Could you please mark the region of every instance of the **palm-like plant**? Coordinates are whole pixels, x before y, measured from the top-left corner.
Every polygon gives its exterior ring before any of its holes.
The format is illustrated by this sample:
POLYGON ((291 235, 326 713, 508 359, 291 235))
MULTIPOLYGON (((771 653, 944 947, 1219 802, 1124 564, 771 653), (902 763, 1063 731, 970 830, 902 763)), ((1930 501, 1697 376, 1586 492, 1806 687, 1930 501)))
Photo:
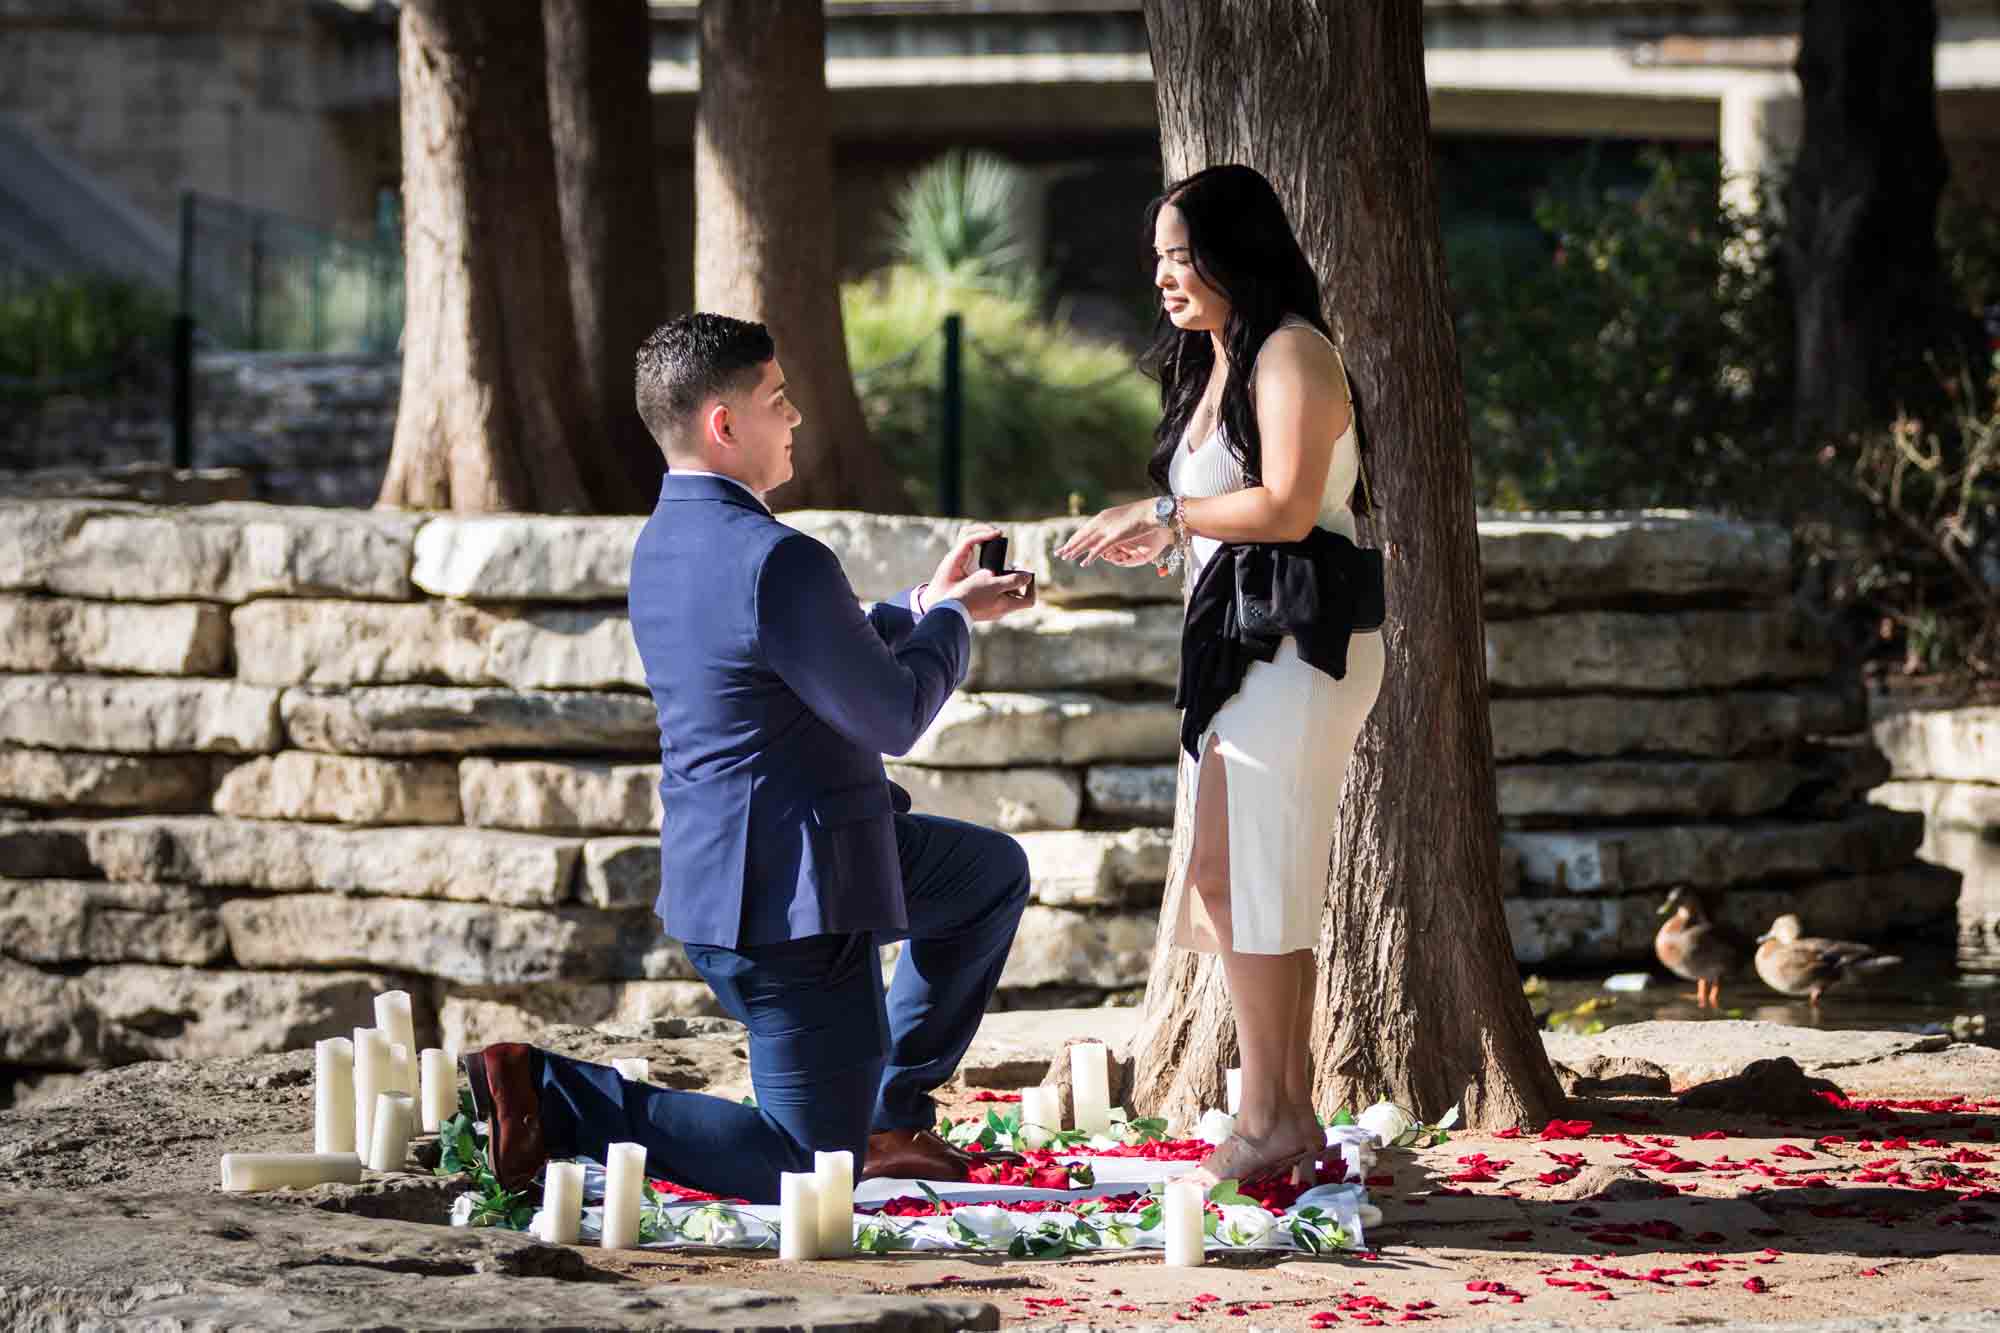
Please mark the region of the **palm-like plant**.
POLYGON ((1031 264, 1028 241, 1019 221, 1024 195, 1023 174, 1018 167, 992 154, 955 149, 915 173, 894 202, 892 248, 898 260, 947 284, 1029 297, 1039 285, 1031 264))

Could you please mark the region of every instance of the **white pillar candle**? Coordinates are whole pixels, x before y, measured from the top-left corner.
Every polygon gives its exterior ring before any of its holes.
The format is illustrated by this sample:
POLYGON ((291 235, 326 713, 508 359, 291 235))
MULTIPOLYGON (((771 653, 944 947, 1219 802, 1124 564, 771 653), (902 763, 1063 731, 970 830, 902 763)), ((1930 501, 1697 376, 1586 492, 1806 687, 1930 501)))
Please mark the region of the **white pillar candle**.
POLYGON ((326 1183, 359 1184, 362 1177, 362 1160, 353 1153, 228 1153, 221 1157, 221 1187, 226 1191, 236 1192, 285 1188, 307 1188, 326 1183))
POLYGON ((813 1173, 788 1173, 781 1173, 780 1259, 807 1260, 819 1257, 819 1220, 817 1190, 813 1173))
POLYGON ((818 1236, 820 1256, 831 1258, 851 1256, 853 1252, 853 1153, 845 1150, 815 1153, 815 1186, 818 1204, 818 1236))
POLYGON ((410 1096, 414 1105, 420 1096, 416 1071, 415 1051, 393 1040, 389 1045, 390 1089, 410 1096))
POLYGON ((578 1244, 583 1187, 585 1172, 581 1162, 548 1163, 546 1168, 544 1192, 544 1209, 547 1225, 546 1239, 553 1243, 571 1245, 578 1244))
POLYGON ((357 1151, 365 1156, 372 1142, 372 1123, 377 1098, 382 1091, 395 1091, 390 1062, 390 1048, 386 1035, 378 1028, 356 1028, 353 1035, 353 1070, 355 1142, 357 1151))
POLYGON ((378 1095, 371 1123, 370 1147, 365 1164, 372 1170, 380 1172, 401 1171, 407 1166, 408 1143, 415 1125, 415 1104, 408 1094, 392 1091, 384 1091, 378 1095))
POLYGON ((1016 1146, 1029 1149, 1038 1149, 1046 1146, 1051 1139, 1053 1131, 1061 1129, 1059 1109, 1060 1105, 1056 1089, 1037 1086, 1020 1089, 1020 1119, 1021 1128, 1016 1146))
POLYGON ((626 1057, 613 1059, 612 1066, 622 1078, 637 1082, 648 1081, 650 1074, 650 1060, 644 1057, 626 1057))
POLYGON ((601 1244, 605 1249, 630 1249, 638 1246, 645 1177, 646 1152, 643 1145, 635 1143, 613 1143, 608 1146, 601 1244))
POLYGON ((1204 1260, 1204 1195, 1194 1182, 1172 1181, 1166 1184, 1163 1222, 1166 1265, 1182 1267, 1202 1266, 1204 1260))
POLYGON ((446 1052, 439 1048, 428 1048, 420 1053, 421 1086, 421 1128, 428 1133, 436 1133, 444 1122, 456 1114, 458 1096, 456 1067, 446 1052))
MULTIPOLYGON (((418 1048, 414 1034, 411 997, 408 992, 397 990, 377 994, 374 999, 376 1026, 386 1034, 387 1041, 392 1045, 401 1045, 413 1061, 418 1048)), ((396 1089, 415 1097, 419 1091, 412 1066, 407 1082, 400 1081, 401 1069, 396 1089)))
POLYGON ((1107 1132, 1109 1128, 1108 1051, 1102 1043, 1086 1042, 1071 1046, 1070 1050, 1075 1130, 1093 1134, 1107 1132))
POLYGON ((1232 1116, 1239 1114, 1242 1088, 1242 1072, 1239 1067, 1226 1070, 1226 1112, 1232 1116))
POLYGON ((356 1151, 355 1124, 354 1063, 352 1042, 345 1038, 328 1038, 315 1042, 314 1101, 315 1111, 314 1154, 351 1154, 356 1151))

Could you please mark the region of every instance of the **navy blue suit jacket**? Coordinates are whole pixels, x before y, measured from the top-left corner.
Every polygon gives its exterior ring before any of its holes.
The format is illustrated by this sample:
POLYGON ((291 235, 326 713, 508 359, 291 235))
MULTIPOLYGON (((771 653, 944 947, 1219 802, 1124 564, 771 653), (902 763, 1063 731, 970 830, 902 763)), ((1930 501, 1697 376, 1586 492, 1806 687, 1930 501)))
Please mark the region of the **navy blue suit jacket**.
POLYGON ((668 933, 686 943, 745 948, 820 934, 903 929, 907 923, 893 812, 909 803, 887 780, 881 755, 906 753, 966 675, 971 643, 965 618, 945 607, 915 619, 906 594, 865 614, 834 553, 821 542, 778 521, 748 493, 725 479, 669 474, 633 552, 629 599, 631 625, 659 715, 662 755, 661 891, 656 907, 668 933))

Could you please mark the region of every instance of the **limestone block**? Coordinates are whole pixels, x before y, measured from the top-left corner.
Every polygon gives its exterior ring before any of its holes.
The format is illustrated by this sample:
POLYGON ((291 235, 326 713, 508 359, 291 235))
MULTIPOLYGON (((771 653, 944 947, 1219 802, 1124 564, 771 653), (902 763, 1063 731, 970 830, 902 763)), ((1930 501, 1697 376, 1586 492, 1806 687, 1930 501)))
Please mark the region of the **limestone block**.
POLYGON ((658 755, 659 737, 656 711, 649 698, 632 694, 528 691, 427 686, 390 686, 347 689, 296 687, 284 690, 280 706, 285 728, 294 744, 309 750, 346 754, 462 754, 488 750, 543 750, 602 754, 633 753, 658 755))
POLYGON ((1895 778, 2000 783, 2000 706, 1975 706, 1949 709, 1913 709, 1888 715, 1875 722, 1871 728, 1877 745, 1890 760, 1895 778))
POLYGON ((1652 752, 1728 758, 1757 751, 1803 736, 1841 734, 1861 730, 1866 724, 1867 704, 1856 680, 1852 689, 1804 688, 1677 695, 1574 694, 1553 702, 1546 698, 1494 698, 1489 705, 1496 760, 1501 761, 1562 756, 1592 758, 1652 752))
POLYGON ((1809 769, 1781 760, 1653 760, 1615 759, 1572 763, 1500 765, 1497 770, 1499 810, 1504 819, 1546 819, 1556 818, 1613 819, 1641 816, 1674 816, 1688 818, 1745 817, 1779 809, 1811 776, 1809 769))
POLYGON ((54 592, 121 601, 174 601, 187 599, 233 603, 264 596, 330 596, 393 600, 409 598, 413 538, 424 518, 413 514, 226 502, 187 510, 138 507, 96 510, 71 525, 38 585, 54 592))
POLYGON ((93 877, 98 873, 91 862, 84 836, 84 824, 43 821, 19 823, 0 822, 0 877, 19 879, 51 878, 64 879, 93 877))
POLYGON ((1553 514, 1506 518, 1484 517, 1478 526, 1487 615, 1541 611, 1564 605, 1604 605, 1631 598, 1698 598, 1718 595, 1781 598, 1790 581, 1790 535, 1782 526, 1744 522, 1692 511, 1649 511, 1627 514, 1553 514))
POLYGON ((253 967, 382 966, 473 984, 507 984, 556 980, 687 980, 696 977, 678 944, 666 937, 651 912, 608 912, 582 907, 530 910, 481 903, 421 901, 404 898, 357 898, 333 894, 309 893, 236 898, 223 905, 222 917, 236 961, 253 967))
POLYGON ((1912 858, 1924 834, 1921 817, 1877 809, 1858 812, 1837 820, 1612 828, 1581 831, 1503 831, 1501 840, 1520 854, 1524 881, 1576 893, 1623 893, 1682 884, 1703 888, 1809 876, 1835 870, 1866 872, 1897 866, 1912 858))
POLYGON ((660 826, 659 765, 580 761, 502 761, 469 757, 459 765, 459 791, 465 822, 471 826, 565 833, 602 832, 656 832, 660 826))
POLYGON ((1109 907, 1157 903, 1168 872, 1172 837, 1165 830, 1138 828, 1119 832, 1065 831, 1022 834, 1018 839, 1029 858, 1033 901, 1048 907, 1109 907))
POLYGON ((2000 828, 2000 786, 1966 782, 1918 780, 1898 780, 1884 783, 1869 792, 1867 798, 1871 803, 1889 809, 1922 814, 1931 829, 1976 830, 1982 832, 2000 828))
MULTIPOLYGON (((723 1016, 721 1005, 705 982, 670 979, 666 981, 586 982, 564 981, 502 987, 463 987, 453 984, 440 999, 439 1018, 443 1047, 460 1052, 502 1040, 541 1044, 555 1028, 639 1025, 670 1018, 723 1016)), ((669 1071, 655 1058, 655 1079, 669 1071)))
POLYGON ((407 976, 376 971, 226 971, 144 964, 103 965, 76 972, 47 972, 29 965, 0 960, 0 1012, 10 1016, 0 1027, 0 1063, 72 1069, 99 1068, 146 1060, 205 1060, 295 1049, 372 1023, 372 997, 380 991, 421 985, 407 976))
POLYGON ((942 767, 999 767, 1030 764, 1082 765, 1102 760, 1142 761, 1174 758, 1181 715, 1168 701, 1123 701, 1085 693, 1056 692, 1052 693, 961 693, 953 696, 906 758, 907 762, 942 767))
POLYGON ((657 837, 592 838, 584 844, 582 873, 578 882, 578 899, 600 909, 653 908, 661 888, 660 842, 657 837))
POLYGON ((278 691, 226 681, 32 674, 0 676, 0 743, 64 750, 142 753, 260 753, 279 749, 278 691))
POLYGON ((0 589, 12 591, 42 591, 48 587, 49 572, 64 561, 70 543, 85 523, 96 517, 148 513, 148 505, 94 500, 39 500, 16 498, 0 500, 0 589))
POLYGON ((378 604, 333 601, 285 600, 260 602, 236 609, 233 618, 239 678, 255 684, 371 685, 421 683, 504 685, 525 689, 643 688, 646 681, 623 610, 550 608, 496 610, 445 602, 378 604))
POLYGON ((1171 689, 1177 679, 1183 615, 1178 605, 1162 605, 1084 610, 1041 607, 978 627, 966 689, 1012 691, 1146 685, 1171 689))
POLYGON ((227 957, 228 948, 215 893, 185 886, 66 880, 0 880, 0 955, 41 964, 133 962, 210 966, 227 957))
POLYGON ((223 609, 201 602, 137 605, 54 598, 0 597, 0 670, 19 672, 93 672, 199 676, 225 672, 230 656, 229 626, 223 609))
POLYGON ((1183 581, 1179 576, 1161 578, 1152 565, 1127 568, 1100 561, 1084 566, 1054 557, 1053 553, 1088 520, 1085 516, 1006 525, 1010 538, 1010 565, 1035 573, 1039 600, 1050 605, 1098 604, 1179 603, 1183 595, 1183 581))
POLYGON ((206 803, 214 777, 212 760, 193 756, 139 756, 0 748, 0 801, 51 810, 142 810, 154 812, 178 812, 199 809, 206 803))
POLYGON ((945 769, 894 763, 888 766, 888 776, 911 792, 914 812, 962 820, 1012 832, 1075 828, 1082 805, 1082 782, 1074 772, 1053 768, 945 769))
POLYGON ((497 515, 429 518, 415 535, 413 583, 432 595, 478 601, 622 601, 627 593, 632 552, 645 520, 637 517, 566 517, 497 515))
POLYGON ((318 822, 364 825, 458 824, 462 822, 457 768, 450 762, 388 759, 321 754, 305 751, 288 751, 251 760, 234 767, 219 783, 211 806, 215 814, 245 819, 318 822))
POLYGON ((888 599, 932 578, 936 568, 949 552, 963 521, 959 520, 827 510, 796 510, 782 513, 783 522, 822 541, 835 552, 858 598, 868 602, 888 599))
POLYGON ((1020 989, 1044 986, 1082 986, 1112 989, 1144 985, 1149 969, 1158 925, 1156 912, 1086 912, 1032 905, 1026 909, 998 985, 1003 988, 1020 989))
POLYGON ((1493 690, 1568 694, 1607 689, 1627 691, 1697 691, 1823 677, 1836 665, 1831 639, 1822 626, 1792 607, 1749 610, 1699 610, 1674 612, 1576 611, 1487 624, 1486 655, 1489 684, 1493 690))
POLYGON ((1095 816, 1157 826, 1172 826, 1175 815, 1178 766, 1173 764, 1156 765, 1096 765, 1087 770, 1085 786, 1090 811, 1095 816))
POLYGON ((445 827, 362 829, 204 817, 162 817, 94 821, 81 826, 93 863, 110 879, 190 883, 283 892, 314 890, 526 906, 552 905, 567 900, 579 842, 527 834, 445 827))

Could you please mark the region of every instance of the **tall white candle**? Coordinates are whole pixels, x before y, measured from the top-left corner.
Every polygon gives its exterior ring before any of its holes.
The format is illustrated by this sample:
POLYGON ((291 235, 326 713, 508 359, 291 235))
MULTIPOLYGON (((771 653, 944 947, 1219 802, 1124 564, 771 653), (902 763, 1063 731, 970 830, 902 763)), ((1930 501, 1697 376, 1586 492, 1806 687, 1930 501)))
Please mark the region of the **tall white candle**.
POLYGON ((421 1052, 421 1128, 428 1133, 436 1133, 444 1122, 456 1114, 458 1094, 455 1064, 443 1049, 427 1048, 421 1052))
POLYGON ((389 1045, 390 1089, 410 1096, 414 1106, 420 1094, 416 1071, 415 1051, 393 1040, 389 1045))
POLYGON ((544 1195, 544 1212, 546 1216, 546 1239, 553 1243, 572 1245, 578 1243, 582 1197, 585 1171, 581 1162, 548 1163, 546 1169, 544 1195))
POLYGON ((372 1170, 380 1172, 401 1171, 407 1166, 408 1145, 415 1123, 415 1102, 408 1094, 395 1091, 379 1092, 371 1124, 370 1147, 365 1164, 372 1170))
POLYGON ((1240 1068, 1227 1069, 1225 1074, 1226 1084, 1226 1112, 1233 1116, 1239 1114, 1240 1108, 1242 1081, 1242 1072, 1240 1068))
POLYGON ((1201 1266, 1204 1261, 1204 1194, 1194 1182, 1172 1181, 1166 1184, 1163 1223, 1165 1243, 1165 1262, 1171 1266, 1201 1266))
POLYGON ((356 1028, 353 1035, 353 1070, 355 1142, 357 1150, 365 1156, 371 1144, 373 1116, 377 1098, 382 1091, 395 1091, 390 1062, 390 1049, 386 1034, 376 1028, 356 1028))
POLYGON ((820 1255, 830 1258, 851 1256, 853 1252, 853 1153, 844 1150, 815 1153, 815 1184, 818 1206, 818 1236, 820 1255))
POLYGON ((607 1148, 606 1175, 601 1246, 607 1249, 629 1249, 638 1246, 645 1177, 646 1152, 643 1145, 635 1143, 612 1143, 607 1148))
POLYGON ((1108 1053, 1103 1043, 1087 1042, 1070 1046, 1073 1103, 1075 1112, 1075 1129, 1088 1133, 1103 1133, 1109 1130, 1108 1053))
POLYGON ((1021 1089, 1019 1148, 1038 1149, 1046 1146, 1052 1136, 1052 1132, 1061 1128, 1059 1111, 1060 1105, 1056 1089, 1037 1086, 1021 1089))
POLYGON ((780 1259, 807 1260, 819 1257, 819 1223, 818 1200, 814 1173, 781 1173, 780 1259))
POLYGON ((314 1102, 315 1108, 314 1149, 315 1154, 350 1154, 356 1152, 353 1044, 348 1038, 327 1038, 315 1042, 314 1102))
MULTIPOLYGON (((418 1048, 414 1034, 411 997, 407 991, 396 990, 377 994, 374 999, 376 1026, 384 1032, 390 1045, 401 1045, 413 1061, 418 1048)), ((396 1088, 415 1097, 419 1091, 412 1066, 407 1083, 401 1080, 402 1070, 398 1069, 399 1081, 396 1088)))
POLYGON ((613 1059, 612 1066, 622 1078, 637 1082, 648 1081, 650 1074, 650 1060, 645 1057, 626 1057, 613 1059))
POLYGON ((359 1184, 362 1177, 362 1160, 353 1153, 306 1154, 302 1153, 228 1153, 221 1157, 221 1187, 226 1191, 236 1192, 284 1188, 308 1188, 324 1183, 359 1184))

